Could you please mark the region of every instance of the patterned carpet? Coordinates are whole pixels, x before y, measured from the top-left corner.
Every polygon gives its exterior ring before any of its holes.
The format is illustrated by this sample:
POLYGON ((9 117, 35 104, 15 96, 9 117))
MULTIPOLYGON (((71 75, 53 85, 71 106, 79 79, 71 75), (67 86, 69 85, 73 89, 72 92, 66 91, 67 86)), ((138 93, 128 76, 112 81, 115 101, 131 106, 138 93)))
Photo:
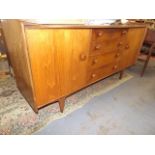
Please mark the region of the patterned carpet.
POLYGON ((64 114, 60 113, 58 104, 52 104, 46 107, 39 110, 39 114, 35 114, 29 105, 19 92, 16 86, 14 79, 11 77, 0 79, 0 134, 3 135, 12 135, 21 134, 19 135, 27 134, 31 134, 38 130, 50 122, 63 117, 87 104, 89 100, 98 95, 103 94, 115 88, 126 81, 132 78, 132 75, 126 73, 121 81, 118 78, 119 74, 116 74, 112 76, 94 84, 74 94, 66 99, 65 105, 65 109, 64 114))

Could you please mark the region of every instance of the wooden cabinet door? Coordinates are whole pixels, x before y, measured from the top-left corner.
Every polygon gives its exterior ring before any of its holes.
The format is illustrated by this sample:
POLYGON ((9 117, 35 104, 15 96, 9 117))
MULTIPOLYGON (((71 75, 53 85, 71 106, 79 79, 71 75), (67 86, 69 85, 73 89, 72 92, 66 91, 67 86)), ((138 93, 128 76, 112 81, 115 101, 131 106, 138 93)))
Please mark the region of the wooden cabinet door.
POLYGON ((57 29, 56 31, 55 29, 55 34, 56 48, 59 59, 59 74, 60 78, 61 92, 62 96, 68 95, 69 94, 85 86, 86 84, 87 64, 89 50, 91 30, 87 29, 57 29))
POLYGON ((123 45, 122 54, 121 67, 122 69, 130 66, 134 64, 135 64, 136 61, 140 50, 143 42, 144 40, 146 29, 144 28, 130 28, 128 31, 126 38, 125 44, 123 45))
POLYGON ((37 106, 40 107, 49 103, 60 97, 60 90, 59 79, 58 72, 59 74, 58 67, 58 61, 57 52, 54 45, 55 44, 54 39, 54 37, 55 33, 49 29, 26 29, 26 35, 28 47, 29 56, 31 67, 33 83, 34 83, 34 87, 36 99, 37 106))
POLYGON ((32 71, 33 79, 36 95, 36 101, 39 107, 43 106, 43 105, 67 95, 85 86, 86 84, 87 64, 89 49, 91 30, 87 29, 39 29, 41 30, 35 29, 27 29, 26 32, 28 47, 29 54, 32 71))

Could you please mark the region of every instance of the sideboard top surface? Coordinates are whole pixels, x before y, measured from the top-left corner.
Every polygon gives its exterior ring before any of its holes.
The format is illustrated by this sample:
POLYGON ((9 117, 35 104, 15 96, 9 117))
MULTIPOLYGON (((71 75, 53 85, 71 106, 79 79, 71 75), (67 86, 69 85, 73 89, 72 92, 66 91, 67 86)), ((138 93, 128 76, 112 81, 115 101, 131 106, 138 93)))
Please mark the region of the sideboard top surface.
POLYGON ((46 24, 31 22, 24 20, 18 20, 23 23, 26 28, 77 28, 84 29, 91 28, 89 29, 94 28, 143 28, 147 26, 144 24, 125 24, 109 25, 94 25, 78 24, 53 24, 49 23, 48 25, 46 22, 46 24))

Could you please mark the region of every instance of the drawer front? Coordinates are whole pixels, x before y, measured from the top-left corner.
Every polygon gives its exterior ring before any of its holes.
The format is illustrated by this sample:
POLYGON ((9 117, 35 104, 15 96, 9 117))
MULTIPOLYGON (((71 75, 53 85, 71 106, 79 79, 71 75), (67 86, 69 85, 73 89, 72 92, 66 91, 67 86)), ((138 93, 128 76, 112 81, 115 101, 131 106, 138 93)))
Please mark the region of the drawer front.
POLYGON ((113 63, 107 66, 105 66, 95 70, 89 71, 88 75, 88 79, 87 77, 88 80, 89 85, 91 83, 93 83, 110 75, 117 72, 118 70, 119 72, 119 64, 115 63, 113 63))
POLYGON ((109 28, 111 29, 107 28, 108 29, 104 28, 106 29, 93 29, 92 34, 92 40, 95 41, 101 42, 108 41, 106 42, 110 41, 114 41, 120 38, 121 37, 125 36, 127 33, 128 29, 124 28, 125 29, 120 28, 122 29, 117 28, 119 29, 113 28, 115 29, 109 28))
POLYGON ((93 55, 99 53, 107 53, 112 52, 116 50, 124 43, 126 36, 128 32, 128 29, 96 29, 92 31, 92 38, 91 47, 90 51, 91 50, 90 54, 93 55))
POLYGON ((99 42, 93 41, 91 45, 91 55, 97 54, 100 53, 107 53, 114 52, 119 47, 119 43, 117 39, 116 41, 110 42, 112 41, 99 42))
POLYGON ((121 54, 118 50, 118 52, 114 52, 100 55, 94 56, 90 56, 89 61, 89 67, 88 65, 89 70, 90 70, 106 66, 115 62, 119 61, 121 56, 121 54))

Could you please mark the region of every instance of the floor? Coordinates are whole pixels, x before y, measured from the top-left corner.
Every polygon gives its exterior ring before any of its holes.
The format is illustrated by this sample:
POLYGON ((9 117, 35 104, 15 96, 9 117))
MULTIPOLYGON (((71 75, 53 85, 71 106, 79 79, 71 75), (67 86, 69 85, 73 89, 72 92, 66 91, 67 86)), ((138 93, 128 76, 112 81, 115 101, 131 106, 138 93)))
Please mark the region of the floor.
POLYGON ((126 72, 121 80, 118 79, 119 75, 120 74, 115 74, 90 86, 68 96, 65 101, 65 109, 63 113, 60 113, 60 109, 58 103, 52 104, 40 109, 38 114, 35 113, 21 94, 17 87, 16 83, 14 78, 7 75, 0 76, 0 135, 14 135, 18 134, 19 135, 32 134, 48 124, 48 123, 58 119, 63 118, 73 112, 87 104, 90 100, 96 96, 99 96, 121 85, 127 81, 134 77, 134 76, 129 73, 126 72))
POLYGON ((139 76, 142 66, 141 62, 137 63, 136 66, 132 67, 127 70, 135 77, 120 86, 114 89, 103 95, 95 97, 91 100, 82 108, 75 111, 63 118, 52 122, 35 133, 33 134, 40 135, 49 135, 47 134, 55 135, 62 134, 60 135, 81 134, 155 134, 155 120, 154 122, 155 116, 155 60, 150 62, 149 66, 143 78, 139 76))

